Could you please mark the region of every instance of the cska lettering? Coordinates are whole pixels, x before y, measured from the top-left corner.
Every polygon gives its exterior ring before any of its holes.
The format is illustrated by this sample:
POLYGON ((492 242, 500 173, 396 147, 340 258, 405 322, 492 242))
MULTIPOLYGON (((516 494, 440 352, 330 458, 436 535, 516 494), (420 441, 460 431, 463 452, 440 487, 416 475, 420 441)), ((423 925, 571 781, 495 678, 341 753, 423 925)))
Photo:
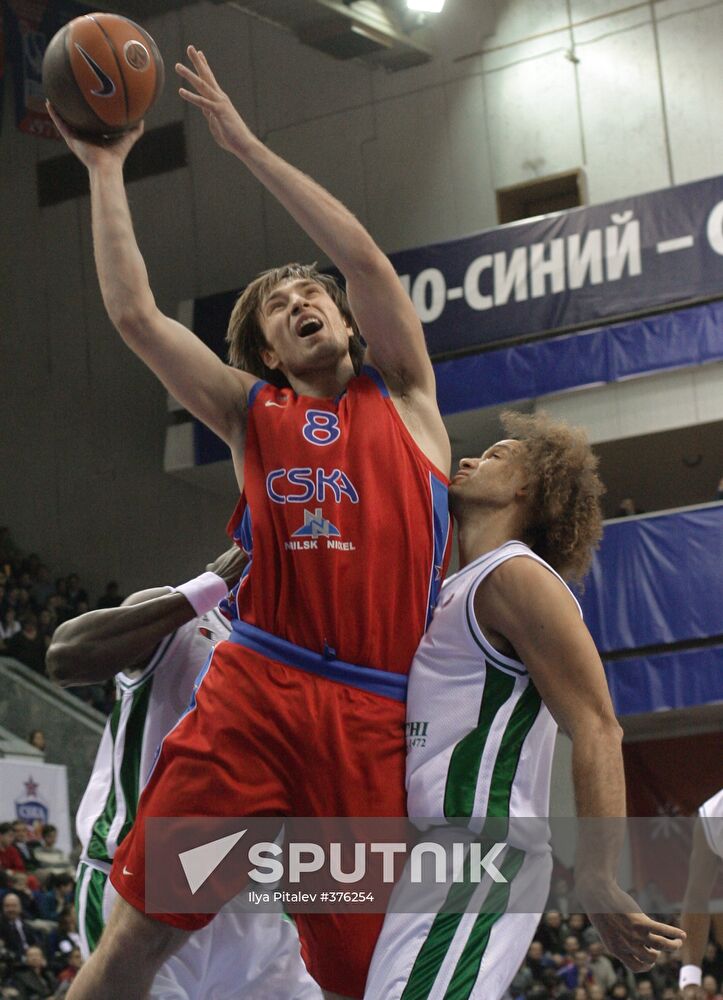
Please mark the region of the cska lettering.
POLYGON ((355 504, 359 503, 359 496, 350 479, 342 470, 334 469, 328 472, 320 468, 313 470, 309 468, 274 469, 267 475, 266 482, 267 494, 272 501, 279 504, 294 503, 306 504, 313 500, 323 504, 328 497, 338 504, 345 498, 355 504))

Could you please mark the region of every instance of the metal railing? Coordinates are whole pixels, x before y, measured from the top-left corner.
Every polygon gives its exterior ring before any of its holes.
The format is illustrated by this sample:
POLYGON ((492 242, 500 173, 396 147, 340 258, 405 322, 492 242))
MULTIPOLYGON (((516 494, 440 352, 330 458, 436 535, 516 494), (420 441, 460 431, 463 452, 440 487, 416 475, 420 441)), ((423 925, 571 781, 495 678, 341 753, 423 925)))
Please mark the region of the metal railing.
POLYGON ((31 730, 42 729, 46 739, 45 760, 49 763, 65 764, 68 772, 70 816, 74 816, 91 773, 97 748, 106 720, 104 715, 16 660, 0 656, 0 726, 21 741, 26 741, 31 730))

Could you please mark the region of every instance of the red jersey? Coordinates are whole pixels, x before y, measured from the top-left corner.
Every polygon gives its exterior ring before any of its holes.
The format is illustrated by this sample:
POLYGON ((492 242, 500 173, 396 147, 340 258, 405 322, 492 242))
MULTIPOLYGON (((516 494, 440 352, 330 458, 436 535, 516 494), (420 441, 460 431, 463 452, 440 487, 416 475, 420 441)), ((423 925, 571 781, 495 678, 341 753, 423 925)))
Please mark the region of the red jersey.
POLYGON ((289 388, 280 389, 259 381, 249 397, 244 467, 245 489, 229 525, 229 532, 252 559, 237 589, 232 616, 288 642, 341 661, 406 674, 435 604, 448 561, 450 537, 446 478, 423 454, 402 421, 378 372, 366 366, 335 400, 300 396, 289 388))

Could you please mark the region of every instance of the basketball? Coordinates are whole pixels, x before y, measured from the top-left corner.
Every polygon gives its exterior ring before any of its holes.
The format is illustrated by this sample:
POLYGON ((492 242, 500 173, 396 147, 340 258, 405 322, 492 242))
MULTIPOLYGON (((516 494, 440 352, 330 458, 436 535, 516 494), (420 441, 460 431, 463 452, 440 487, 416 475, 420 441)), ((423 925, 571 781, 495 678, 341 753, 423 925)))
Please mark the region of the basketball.
POLYGON ((125 17, 108 13, 94 13, 75 18, 59 30, 50 41, 43 58, 42 77, 45 94, 64 120, 79 133, 90 137, 122 133, 136 124, 144 117, 160 93, 164 78, 163 60, 153 39, 142 27, 125 17))

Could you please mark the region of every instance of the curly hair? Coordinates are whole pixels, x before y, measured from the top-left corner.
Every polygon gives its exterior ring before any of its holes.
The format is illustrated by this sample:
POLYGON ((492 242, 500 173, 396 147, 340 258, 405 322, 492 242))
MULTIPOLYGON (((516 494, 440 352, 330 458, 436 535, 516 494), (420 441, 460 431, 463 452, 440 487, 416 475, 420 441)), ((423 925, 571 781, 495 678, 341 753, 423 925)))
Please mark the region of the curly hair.
POLYGON ((531 476, 530 491, 530 522, 527 528, 527 540, 531 548, 565 579, 580 583, 591 565, 593 553, 602 535, 602 516, 600 500, 605 489, 597 473, 598 461, 583 430, 552 419, 544 412, 528 415, 506 410, 501 416, 501 423, 507 434, 523 442, 525 465, 531 476))
POLYGON ((230 317, 226 337, 229 348, 229 361, 235 367, 243 369, 280 388, 289 387, 289 382, 283 373, 276 369, 267 368, 261 356, 262 350, 268 346, 259 318, 259 311, 274 288, 283 282, 291 280, 306 280, 315 282, 332 298, 343 318, 352 327, 353 335, 350 341, 349 351, 356 374, 361 368, 365 348, 355 321, 352 315, 345 292, 331 275, 320 273, 314 264, 291 263, 280 267, 261 272, 241 293, 235 304, 230 317))

